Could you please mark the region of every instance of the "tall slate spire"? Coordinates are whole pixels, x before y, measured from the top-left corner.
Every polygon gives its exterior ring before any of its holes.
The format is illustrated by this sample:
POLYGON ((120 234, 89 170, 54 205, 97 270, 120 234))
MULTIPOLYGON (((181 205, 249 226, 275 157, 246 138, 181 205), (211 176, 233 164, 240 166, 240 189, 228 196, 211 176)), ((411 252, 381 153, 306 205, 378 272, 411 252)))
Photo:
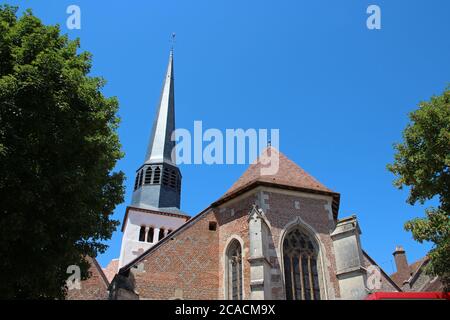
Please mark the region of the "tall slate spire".
POLYGON ((143 165, 137 170, 132 201, 132 206, 165 211, 179 211, 180 205, 181 181, 181 173, 171 155, 175 143, 171 138, 172 134, 175 129, 175 115, 173 51, 171 50, 167 69, 157 110, 152 129, 148 146, 143 165))
POLYGON ((154 120, 152 131, 146 155, 144 161, 146 163, 161 162, 166 161, 172 163, 171 154, 176 142, 170 140, 172 133, 175 129, 174 91, 174 80, 173 57, 173 50, 171 50, 166 74, 163 85, 160 99, 157 111, 156 117, 154 120))

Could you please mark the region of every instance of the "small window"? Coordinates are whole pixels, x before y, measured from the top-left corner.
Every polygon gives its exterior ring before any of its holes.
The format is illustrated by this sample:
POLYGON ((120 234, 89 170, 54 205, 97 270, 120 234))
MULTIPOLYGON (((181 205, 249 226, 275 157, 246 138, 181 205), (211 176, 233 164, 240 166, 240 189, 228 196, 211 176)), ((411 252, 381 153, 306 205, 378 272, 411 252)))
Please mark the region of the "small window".
POLYGON ((164 238, 164 234, 165 230, 166 229, 162 228, 159 230, 159 235, 158 240, 162 240, 164 238))
POLYGON ((143 241, 141 242, 145 241, 145 226, 141 226, 140 229, 139 237, 139 241, 143 241))
POLYGON ((154 228, 152 227, 150 227, 147 234, 147 242, 151 243, 153 242, 154 232, 154 228))
POLYGON ((210 221, 209 224, 209 230, 212 231, 216 231, 217 227, 217 223, 213 221, 210 221))

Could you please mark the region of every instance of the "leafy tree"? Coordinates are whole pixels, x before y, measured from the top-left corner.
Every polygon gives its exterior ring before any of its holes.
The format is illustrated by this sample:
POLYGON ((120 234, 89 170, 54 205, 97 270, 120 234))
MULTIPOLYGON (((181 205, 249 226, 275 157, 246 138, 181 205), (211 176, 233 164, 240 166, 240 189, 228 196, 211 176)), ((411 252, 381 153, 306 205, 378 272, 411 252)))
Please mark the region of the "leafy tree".
POLYGON ((80 265, 83 279, 88 276, 88 263, 83 259, 86 255, 94 257, 107 249, 102 240, 109 239, 119 223, 110 217, 116 205, 123 202, 123 172, 112 172, 117 160, 123 156, 116 131, 119 121, 116 115, 118 104, 117 99, 104 97, 100 90, 106 82, 101 78, 88 76, 91 68, 91 55, 87 52, 77 53, 79 41, 70 41, 66 35, 60 35, 59 26, 46 26, 28 10, 21 16, 17 17, 17 7, 2 5, 0 9, 0 268, 0 298, 64 298, 66 293, 65 282, 69 275, 65 272, 70 265, 80 265))
POLYGON ((394 185, 400 189, 404 186, 410 187, 409 196, 407 202, 412 205, 418 202, 422 204, 426 201, 435 198, 439 200, 439 206, 435 208, 427 208, 425 218, 416 218, 405 223, 405 229, 412 232, 414 239, 420 242, 427 241, 433 242, 433 249, 429 252, 430 262, 427 268, 429 274, 440 276, 448 291, 450 284, 450 174, 449 168, 450 164, 450 86, 441 95, 432 97, 430 101, 420 103, 418 110, 411 112, 409 116, 411 121, 403 132, 403 143, 395 144, 396 153, 394 163, 388 166, 389 170, 397 176, 394 185))

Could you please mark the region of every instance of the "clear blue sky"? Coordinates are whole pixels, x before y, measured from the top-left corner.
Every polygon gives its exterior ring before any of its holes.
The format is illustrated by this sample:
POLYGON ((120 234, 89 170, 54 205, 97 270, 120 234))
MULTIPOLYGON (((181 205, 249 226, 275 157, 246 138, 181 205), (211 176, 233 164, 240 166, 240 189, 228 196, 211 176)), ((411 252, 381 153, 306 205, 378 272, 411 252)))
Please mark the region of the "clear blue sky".
MULTIPOLYGON (((117 96, 120 102, 121 125, 119 133, 125 156, 116 166, 128 176, 125 203, 117 207, 113 217, 122 221, 126 206, 130 201, 135 170, 142 164, 168 58, 170 33, 176 32, 175 62, 177 127, 192 129, 194 120, 202 120, 204 128, 280 128, 280 150, 328 187, 341 193, 340 217, 356 214, 361 225, 363 247, 388 273, 392 272, 392 253, 396 244, 403 244, 410 262, 422 257, 430 247, 415 242, 403 228, 403 223, 410 218, 423 215, 423 207, 406 205, 406 191, 399 191, 392 186, 393 177, 386 169, 394 154, 392 144, 401 139, 401 133, 407 122, 407 113, 416 108, 417 103, 441 92, 450 81, 449 0, 392 1, 373 0, 243 1, 220 0, 186 1, 144 1, 30 0, 5 2, 31 8, 47 24, 60 24, 62 31, 72 38, 80 37, 83 50, 92 51, 94 59, 93 75, 101 75, 109 81, 103 92, 108 96, 117 96), (380 5, 382 13, 382 30, 366 29, 366 8, 371 4, 380 5), (80 5, 82 15, 81 30, 67 30, 66 25, 66 7, 72 4, 80 5)), ((221 196, 246 169, 246 165, 183 165, 182 209, 193 216, 221 196)), ((119 229, 108 243, 111 248, 97 259, 104 267, 112 257, 118 257, 122 235, 119 229)))

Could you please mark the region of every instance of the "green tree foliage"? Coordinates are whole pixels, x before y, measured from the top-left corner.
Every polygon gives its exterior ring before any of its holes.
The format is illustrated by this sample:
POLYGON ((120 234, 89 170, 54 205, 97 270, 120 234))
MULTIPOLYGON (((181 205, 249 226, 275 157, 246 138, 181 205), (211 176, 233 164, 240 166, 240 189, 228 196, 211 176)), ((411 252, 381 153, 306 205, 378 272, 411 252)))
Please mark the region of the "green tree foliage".
POLYGON ((91 68, 91 55, 86 52, 78 54, 79 41, 70 41, 67 36, 60 35, 59 26, 45 26, 31 11, 26 11, 19 19, 16 7, 0 6, 0 277, 0 298, 62 298, 66 295, 65 280, 70 276, 66 272, 69 265, 80 265, 83 278, 87 276, 88 263, 82 258, 88 255, 93 257, 105 251, 104 240, 110 238, 119 222, 111 219, 111 215, 116 205, 123 202, 123 172, 112 172, 117 160, 123 156, 116 131, 119 121, 116 115, 118 104, 117 99, 104 97, 101 90, 105 83, 102 78, 88 76, 91 68))
POLYGON ((405 223, 405 229, 411 231, 415 240, 420 242, 427 241, 433 242, 433 249, 429 252, 430 262, 426 271, 433 275, 439 275, 448 289, 450 282, 450 175, 449 167, 450 163, 450 86, 441 95, 432 97, 430 101, 420 103, 419 109, 409 114, 411 122, 403 132, 403 142, 395 145, 396 152, 394 164, 388 165, 389 170, 397 176, 394 182, 395 186, 401 189, 404 185, 410 187, 409 195, 407 202, 412 205, 418 202, 422 204, 426 201, 435 198, 439 200, 439 207, 427 209, 425 218, 416 218, 405 223))

